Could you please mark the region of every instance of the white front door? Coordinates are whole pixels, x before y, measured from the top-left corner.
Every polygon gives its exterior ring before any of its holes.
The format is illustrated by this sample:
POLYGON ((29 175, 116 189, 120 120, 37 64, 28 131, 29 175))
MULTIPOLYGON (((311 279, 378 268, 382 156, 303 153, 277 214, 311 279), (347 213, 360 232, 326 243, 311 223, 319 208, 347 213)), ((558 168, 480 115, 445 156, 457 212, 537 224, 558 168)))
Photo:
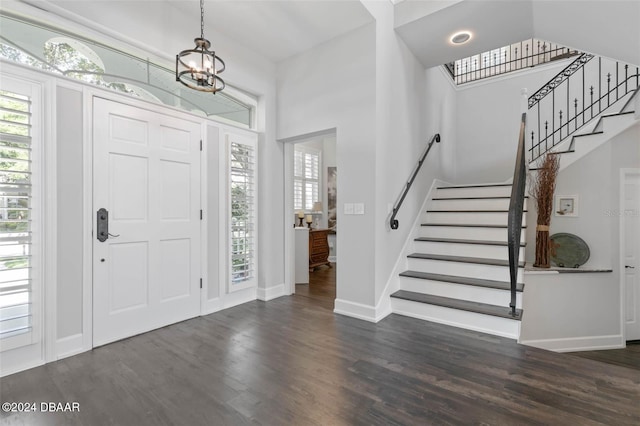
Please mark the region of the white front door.
POLYGON ((197 316, 200 312, 200 151, 201 127, 198 123, 94 97, 93 138, 93 204, 95 213, 93 231, 93 345, 97 346, 197 316), (101 242, 97 224, 101 207, 108 211, 108 238, 101 242))
POLYGON ((640 173, 625 173, 623 184, 623 207, 621 225, 623 229, 624 248, 623 252, 624 260, 624 281, 625 337, 626 341, 640 340, 640 173))

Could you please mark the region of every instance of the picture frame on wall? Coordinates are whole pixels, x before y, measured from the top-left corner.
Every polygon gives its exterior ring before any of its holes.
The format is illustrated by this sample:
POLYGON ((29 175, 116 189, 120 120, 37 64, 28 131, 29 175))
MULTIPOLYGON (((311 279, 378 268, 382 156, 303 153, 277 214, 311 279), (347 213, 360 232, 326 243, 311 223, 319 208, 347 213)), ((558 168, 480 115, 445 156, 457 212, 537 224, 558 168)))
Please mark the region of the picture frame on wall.
POLYGON ((556 195, 554 213, 555 211, 555 216, 568 217, 578 217, 578 195, 556 195))
POLYGON ((331 166, 327 168, 327 191, 328 223, 328 228, 334 231, 338 230, 337 229, 337 167, 331 166))

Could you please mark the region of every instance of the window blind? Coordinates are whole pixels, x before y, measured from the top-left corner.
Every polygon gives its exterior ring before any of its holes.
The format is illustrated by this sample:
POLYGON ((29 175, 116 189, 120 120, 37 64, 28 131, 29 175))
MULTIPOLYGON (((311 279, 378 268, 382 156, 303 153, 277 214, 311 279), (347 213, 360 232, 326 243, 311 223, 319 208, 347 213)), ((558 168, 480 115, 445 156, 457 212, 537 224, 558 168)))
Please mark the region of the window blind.
POLYGON ((298 147, 296 146, 294 150, 294 210, 300 210, 311 211, 313 207, 314 202, 319 201, 320 193, 320 151, 304 147, 298 147))
POLYGON ((31 131, 31 103, 29 97, 5 91, 0 91, 0 340, 31 331, 32 325, 31 298, 31 131))
POLYGON ((252 279, 254 272, 254 234, 255 224, 254 193, 255 185, 254 174, 255 168, 254 159, 255 155, 254 148, 250 146, 232 142, 230 150, 231 154, 230 187, 231 193, 231 253, 232 283, 238 283, 252 279))

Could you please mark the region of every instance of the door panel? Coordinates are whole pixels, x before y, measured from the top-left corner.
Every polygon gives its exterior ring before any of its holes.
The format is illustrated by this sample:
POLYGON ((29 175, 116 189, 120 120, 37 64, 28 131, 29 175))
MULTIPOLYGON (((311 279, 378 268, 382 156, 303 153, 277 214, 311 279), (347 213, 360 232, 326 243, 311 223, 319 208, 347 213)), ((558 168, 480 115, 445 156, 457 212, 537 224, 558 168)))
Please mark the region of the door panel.
POLYGON ((640 174, 626 174, 623 188, 624 200, 624 206, 621 223, 624 231, 624 271, 624 282, 625 300, 624 307, 625 311, 624 316, 626 325, 625 334, 625 340, 640 340, 640 237, 640 174))
POLYGON ((109 265, 110 287, 110 306, 108 314, 113 315, 124 310, 143 309, 148 306, 148 297, 149 279, 147 271, 148 259, 148 242, 135 242, 133 243, 120 243, 110 244, 108 261, 109 265))
POLYGON ((106 208, 110 214, 108 222, 110 237, 103 243, 94 238, 94 347, 200 315, 200 124, 150 111, 102 99, 94 98, 94 209, 106 208))

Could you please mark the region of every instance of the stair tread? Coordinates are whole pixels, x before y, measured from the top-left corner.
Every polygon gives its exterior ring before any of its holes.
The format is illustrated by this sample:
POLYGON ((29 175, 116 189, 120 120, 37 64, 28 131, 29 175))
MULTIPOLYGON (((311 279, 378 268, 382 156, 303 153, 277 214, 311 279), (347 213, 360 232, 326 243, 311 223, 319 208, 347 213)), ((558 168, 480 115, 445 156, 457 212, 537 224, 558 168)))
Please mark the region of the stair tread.
MULTIPOLYGON (((508 225, 500 225, 478 224, 461 224, 443 223, 445 224, 437 223, 422 223, 421 226, 434 226, 457 227, 468 227, 491 228, 502 228, 506 229, 508 225)), ((527 227, 524 225, 520 228, 524 229, 527 227)))
POLYGON ((577 135, 573 136, 575 138, 587 136, 597 135, 602 134, 605 132, 603 131, 594 131, 596 132, 591 132, 577 135))
POLYGON ((463 185, 441 186, 436 188, 439 189, 449 189, 468 188, 476 188, 497 187, 510 187, 513 185, 511 184, 479 184, 475 185, 463 185))
POLYGON ((559 154, 572 153, 576 151, 574 150, 573 150, 569 149, 571 150, 559 151, 551 152, 548 154, 559 155, 559 154))
POLYGON ((605 114, 601 115, 601 117, 605 118, 609 117, 613 117, 623 115, 632 114, 635 112, 633 111, 621 111, 621 112, 605 114))
MULTIPOLYGON (((488 245, 495 245, 506 246, 509 244, 504 241, 478 240, 462 239, 441 238, 433 237, 419 237, 414 239, 414 241, 431 242, 455 243, 460 244, 465 244, 488 245)), ((527 245, 523 241, 520 245, 523 247, 527 245)))
MULTIPOLYGON (((421 253, 413 253, 406 256, 409 258, 413 258, 431 260, 453 261, 454 262, 471 263, 487 265, 500 266, 509 266, 509 260, 495 259, 482 258, 472 257, 458 256, 446 255, 441 255, 421 253)), ((524 267, 524 262, 518 262, 518 267, 524 267)))
MULTIPOLYGON (((399 274, 400 276, 405 277, 429 280, 446 282, 450 283, 468 285, 480 287, 499 289, 506 290, 510 290, 510 283, 502 281, 490 280, 474 278, 431 273, 407 270, 399 274)), ((524 287, 524 283, 516 283, 516 291, 522 292, 524 287)))
MULTIPOLYGON (((510 196, 488 196, 486 197, 438 197, 432 198, 432 201, 455 200, 473 200, 494 199, 510 199, 510 196)), ((525 198, 530 198, 527 196, 525 196, 525 198)))
MULTIPOLYGON (((430 213, 507 213, 510 211, 508 210, 489 210, 485 209, 479 210, 443 210, 437 209, 439 210, 428 210, 425 212, 430 213)), ((523 210, 523 212, 527 212, 527 210, 523 210)))
POLYGON ((391 297, 444 307, 487 315, 495 316, 515 320, 521 320, 522 314, 522 309, 516 309, 516 317, 510 315, 511 309, 508 307, 488 304, 469 301, 425 294, 403 290, 399 290, 392 294, 391 297))

